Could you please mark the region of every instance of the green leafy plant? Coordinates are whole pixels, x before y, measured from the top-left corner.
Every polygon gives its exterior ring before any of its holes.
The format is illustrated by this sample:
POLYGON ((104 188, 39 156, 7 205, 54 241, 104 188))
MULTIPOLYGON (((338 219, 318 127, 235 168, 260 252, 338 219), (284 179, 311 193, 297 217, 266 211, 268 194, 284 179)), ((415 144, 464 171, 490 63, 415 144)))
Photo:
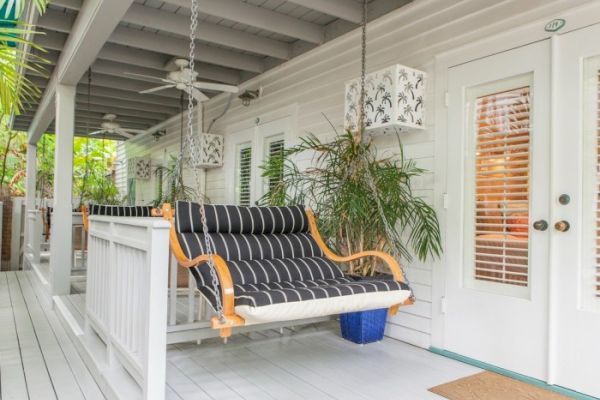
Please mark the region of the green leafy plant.
MULTIPOLYGON (((272 205, 303 204, 310 205, 317 213, 320 232, 332 247, 342 254, 350 254, 366 250, 379 250, 389 252, 410 261, 414 254, 421 260, 440 255, 442 250, 439 224, 435 211, 427 202, 412 191, 411 180, 425 173, 415 162, 404 158, 402 144, 398 138, 399 152, 395 157, 378 159, 376 148, 371 140, 362 140, 361 136, 347 132, 338 135, 330 142, 323 142, 313 135, 301 139, 299 144, 286 150, 283 156, 268 158, 262 166, 262 176, 267 179, 278 178, 277 183, 270 185, 270 190, 258 203, 272 205), (310 168, 302 169, 294 162, 301 153, 313 154, 310 168)), ((350 265, 349 273, 371 275, 378 270, 374 259, 363 259, 350 265)))
POLYGON ((114 180, 107 176, 100 176, 97 174, 88 177, 88 187, 84 197, 84 199, 95 204, 118 205, 122 203, 122 199, 114 180))
POLYGON ((182 162, 177 156, 171 155, 167 164, 157 166, 154 170, 154 174, 162 183, 158 190, 157 197, 152 201, 151 206, 158 207, 165 203, 174 204, 176 200, 191 200, 195 198, 196 192, 193 187, 188 186, 184 183, 182 166, 182 162))
POLYGON ((45 66, 50 63, 39 55, 33 52, 44 53, 45 49, 26 39, 27 35, 41 35, 31 26, 23 23, 19 20, 27 4, 33 2, 40 14, 44 12, 49 0, 0 0, 0 115, 19 114, 25 103, 29 103, 38 98, 42 91, 25 76, 25 71, 46 75, 45 66))

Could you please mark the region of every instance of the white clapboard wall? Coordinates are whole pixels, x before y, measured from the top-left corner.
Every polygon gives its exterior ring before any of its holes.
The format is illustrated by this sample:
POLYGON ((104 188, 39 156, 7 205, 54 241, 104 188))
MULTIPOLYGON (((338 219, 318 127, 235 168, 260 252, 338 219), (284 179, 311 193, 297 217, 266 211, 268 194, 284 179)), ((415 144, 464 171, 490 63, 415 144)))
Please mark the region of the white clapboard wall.
MULTIPOLYGON (((425 71, 428 75, 426 102, 425 131, 401 134, 406 157, 415 159, 418 165, 432 172, 413 182, 416 192, 436 205, 440 204, 440 177, 432 173, 436 168, 443 173, 443 166, 436 165, 434 158, 435 141, 434 124, 435 56, 483 38, 501 34, 536 20, 540 20, 542 29, 546 18, 551 19, 563 11, 589 2, 589 0, 549 0, 542 2, 515 0, 418 0, 370 23, 368 29, 367 71, 373 71, 397 63, 425 71)), ((294 106, 296 110, 294 132, 296 137, 312 133, 322 138, 332 134, 332 128, 323 114, 340 130, 343 123, 344 83, 360 74, 360 39, 358 30, 342 36, 252 79, 243 85, 242 90, 263 88, 263 97, 245 108, 236 100, 226 115, 215 124, 212 134, 231 131, 231 127, 294 106)), ((409 266, 408 274, 418 300, 416 304, 407 308, 391 319, 387 331, 388 335, 422 347, 431 346, 431 311, 440 307, 432 304, 432 266, 443 268, 440 264, 416 262, 409 266)), ((125 146, 125 157, 134 157, 150 154, 153 158, 162 156, 164 150, 176 150, 179 131, 176 123, 167 130, 167 136, 156 143, 148 136, 130 141, 125 146)), ((211 200, 217 203, 226 201, 225 176, 233 172, 221 168, 208 171, 206 178, 207 193, 211 200)), ((226 103, 227 96, 218 96, 206 104, 204 114, 207 122, 221 113, 226 103)), ((381 137, 376 143, 382 155, 389 154, 395 150, 395 137, 381 137)), ((148 198, 154 186, 152 181, 138 186, 138 198, 148 198)), ((443 210, 439 208, 440 215, 443 219, 443 210)))

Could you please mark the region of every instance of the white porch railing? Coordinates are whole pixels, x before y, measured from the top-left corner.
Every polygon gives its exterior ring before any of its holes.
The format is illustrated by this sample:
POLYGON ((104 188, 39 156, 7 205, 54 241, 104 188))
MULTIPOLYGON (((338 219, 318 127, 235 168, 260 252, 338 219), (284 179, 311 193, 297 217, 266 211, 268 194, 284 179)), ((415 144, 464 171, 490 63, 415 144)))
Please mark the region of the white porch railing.
POLYGON ((106 346, 107 358, 111 367, 122 366, 138 384, 142 399, 164 399, 165 391, 167 303, 168 269, 169 255, 168 222, 157 218, 121 218, 91 216, 88 240, 88 262, 86 298, 86 328, 96 332, 106 346))
POLYGON ((25 257, 30 264, 39 264, 40 260, 40 256, 42 235, 42 219, 41 210, 27 210, 27 236, 25 243, 25 257))

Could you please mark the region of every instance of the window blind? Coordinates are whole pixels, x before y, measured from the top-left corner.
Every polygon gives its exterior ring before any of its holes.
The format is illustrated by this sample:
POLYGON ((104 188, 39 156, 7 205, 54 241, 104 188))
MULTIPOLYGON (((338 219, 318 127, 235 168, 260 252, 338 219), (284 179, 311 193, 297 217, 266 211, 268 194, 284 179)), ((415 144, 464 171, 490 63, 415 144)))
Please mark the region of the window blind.
MULTIPOLYGON (((269 142, 268 151, 268 157, 271 159, 277 159, 282 161, 284 153, 284 139, 277 139, 269 142)), ((279 171, 277 176, 273 176, 269 177, 268 184, 268 190, 272 191, 278 183, 282 181, 283 175, 283 165, 282 163, 279 171)))
POLYGON ((238 197, 237 200, 237 204, 243 206, 251 206, 251 180, 252 148, 248 146, 240 148, 238 153, 237 184, 236 192, 238 197))
POLYGON ((475 165, 475 279, 513 285, 528 286, 529 231, 529 174, 530 152, 530 87, 521 87, 506 91, 485 95, 477 98, 475 106, 475 138, 476 142, 475 165))

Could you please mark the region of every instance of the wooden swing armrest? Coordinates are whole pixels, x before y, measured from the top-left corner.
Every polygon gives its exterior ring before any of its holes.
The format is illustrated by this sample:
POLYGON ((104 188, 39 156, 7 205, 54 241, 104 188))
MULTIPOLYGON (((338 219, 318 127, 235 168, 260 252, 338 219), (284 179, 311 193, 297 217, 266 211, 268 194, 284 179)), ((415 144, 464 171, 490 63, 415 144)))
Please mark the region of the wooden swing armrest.
MULTIPOLYGON (((235 314, 234 305, 234 296, 233 281, 228 267, 224 259, 217 254, 213 254, 212 258, 219 282, 221 293, 221 300, 223 308, 223 313, 228 323, 224 323, 217 318, 213 318, 212 323, 213 328, 222 330, 221 336, 226 337, 230 335, 230 330, 231 326, 235 326, 244 325, 244 319, 235 314)), ((165 204, 162 208, 162 216, 171 223, 169 235, 171 250, 178 262, 182 267, 189 268, 208 261, 208 255, 200 255, 190 260, 184 253, 177 236, 173 220, 173 212, 169 204, 165 204)))
MULTIPOLYGON (((365 257, 375 257, 381 259, 386 265, 391 272, 394 280, 398 282, 407 283, 401 268, 397 260, 387 253, 379 251, 364 251, 347 256, 341 256, 334 253, 326 244, 318 230, 316 218, 312 209, 307 209, 306 212, 309 220, 310 232, 312 236, 327 258, 328 258, 336 262, 350 262, 365 257)), ((398 311, 398 305, 397 305, 390 308, 390 314, 393 315, 398 311)), ((403 303, 405 305, 413 304, 414 300, 410 298, 403 303)))

